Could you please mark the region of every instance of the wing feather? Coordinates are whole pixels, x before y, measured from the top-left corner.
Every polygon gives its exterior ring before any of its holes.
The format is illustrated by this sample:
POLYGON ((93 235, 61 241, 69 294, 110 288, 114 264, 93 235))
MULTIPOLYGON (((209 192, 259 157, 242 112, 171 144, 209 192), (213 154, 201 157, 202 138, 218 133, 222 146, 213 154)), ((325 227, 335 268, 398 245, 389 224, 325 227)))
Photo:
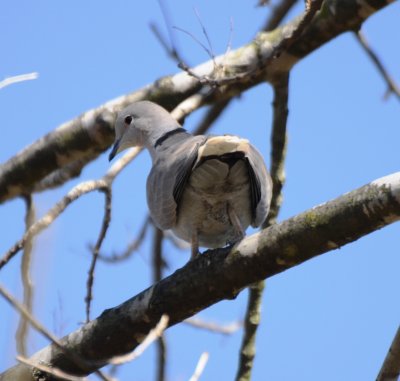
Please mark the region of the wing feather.
POLYGON ((151 216, 154 222, 160 229, 165 230, 173 228, 176 223, 179 206, 186 184, 191 174, 193 166, 197 159, 198 148, 205 141, 206 137, 202 136, 186 136, 183 138, 177 136, 175 143, 169 142, 168 148, 163 151, 155 161, 152 168, 147 181, 147 200, 151 216))

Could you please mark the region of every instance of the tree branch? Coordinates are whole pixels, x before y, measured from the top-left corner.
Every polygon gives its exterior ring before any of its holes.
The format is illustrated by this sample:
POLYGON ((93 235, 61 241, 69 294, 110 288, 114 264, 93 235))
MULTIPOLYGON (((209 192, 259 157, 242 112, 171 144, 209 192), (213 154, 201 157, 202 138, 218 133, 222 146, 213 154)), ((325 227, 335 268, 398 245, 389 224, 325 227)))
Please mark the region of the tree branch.
MULTIPOLYGON (((21 274, 23 289, 23 304, 29 313, 32 313, 33 297, 33 283, 30 275, 34 240, 29 238, 26 243, 23 253, 21 263, 21 274)), ((27 344, 29 333, 29 328, 27 319, 21 315, 16 334, 16 341, 17 351, 20 355, 25 356, 27 355, 27 344)), ((34 222, 36 217, 36 210, 31 194, 24 197, 26 205, 25 228, 26 232, 34 222)))
MULTIPOLYGON (((96 319, 86 324, 61 340, 62 345, 84 360, 87 365, 84 369, 77 367, 60 348, 53 344, 36 353, 30 360, 43 361, 69 374, 84 376, 105 365, 110 358, 127 353, 136 348, 164 313, 170 317, 170 325, 176 324, 205 308, 222 300, 235 298, 242 289, 253 283, 277 274, 321 254, 338 248, 400 219, 400 172, 384 177, 335 199, 245 238, 235 246, 221 249, 209 250, 171 275, 127 301, 114 308, 106 310, 96 319)), ((2 374, 2 381, 16 380, 13 375, 26 372, 24 380, 31 381, 30 368, 20 364, 2 374)))
MULTIPOLYGON (((64 124, 37 141, 0 166, 0 203, 33 190, 36 184, 53 172, 78 160, 83 160, 87 163, 93 160, 111 145, 114 137, 113 128, 116 112, 131 103, 143 99, 149 99, 171 110, 185 99, 201 90, 204 85, 184 71, 175 75, 163 77, 151 84, 128 95, 110 101, 98 108, 86 112, 77 118, 64 124)), ((317 14, 299 38, 277 56, 275 50, 298 26, 302 19, 298 18, 271 32, 262 32, 247 45, 215 58, 215 62, 223 67, 223 73, 219 73, 219 79, 236 77, 235 81, 224 86, 213 92, 207 101, 212 102, 232 97, 262 82, 273 81, 276 76, 288 71, 303 58, 343 32, 359 29, 361 25, 368 17, 391 2, 391 0, 364 1, 346 0, 344 7, 343 0, 329 0, 324 3, 323 10, 317 14)), ((212 77, 215 69, 215 63, 211 60, 191 69, 198 77, 212 77)), ((67 178, 80 171, 73 171, 67 178)))
POLYGON ((261 305, 263 293, 265 285, 265 281, 262 280, 250 286, 249 289, 248 303, 245 320, 243 340, 240 351, 238 371, 235 380, 238 381, 250 381, 253 364, 256 352, 255 339, 256 341, 256 335, 261 319, 261 305))
POLYGON ((400 327, 399 327, 392 342, 388 352, 382 366, 376 381, 397 381, 399 377, 400 373, 400 327))
MULTIPOLYGON (((262 227, 266 228, 276 223, 276 219, 279 212, 282 201, 282 190, 285 179, 285 174, 284 169, 287 139, 286 129, 287 125, 289 88, 289 74, 284 74, 274 83, 273 116, 273 120, 271 138, 271 176, 273 184, 273 191, 270 209, 268 216, 262 227)), ((249 286, 248 304, 245 321, 243 337, 240 352, 238 372, 236 378, 237 381, 243 381, 250 380, 256 350, 255 346, 256 336, 261 318, 261 307, 263 292, 265 288, 265 281, 263 280, 249 286)))
POLYGON ((399 101, 400 99, 400 89, 395 82, 386 69, 376 53, 370 46, 366 38, 362 32, 360 30, 354 34, 357 40, 363 49, 376 67, 378 71, 387 85, 387 95, 390 95, 392 93, 396 96, 399 101))
POLYGON ((141 152, 141 148, 135 147, 126 153, 123 157, 116 161, 103 177, 99 179, 86 181, 79 184, 74 187, 57 203, 40 219, 30 226, 30 228, 24 233, 23 237, 16 242, 4 255, 0 260, 0 270, 22 249, 31 238, 38 234, 54 222, 54 221, 69 205, 82 196, 96 190, 105 190, 114 180, 117 175, 141 152))

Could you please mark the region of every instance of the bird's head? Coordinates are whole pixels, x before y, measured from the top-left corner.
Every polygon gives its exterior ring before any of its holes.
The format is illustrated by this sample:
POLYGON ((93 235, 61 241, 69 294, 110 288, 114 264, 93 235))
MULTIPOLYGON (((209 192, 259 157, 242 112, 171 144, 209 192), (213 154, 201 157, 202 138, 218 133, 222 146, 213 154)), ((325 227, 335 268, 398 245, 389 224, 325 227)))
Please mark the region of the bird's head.
POLYGON ((165 109, 155 103, 148 101, 140 101, 129 105, 118 114, 115 125, 115 139, 113 147, 109 157, 110 161, 120 152, 130 147, 137 146, 147 146, 154 144, 158 136, 166 130, 175 128, 179 125, 165 109))

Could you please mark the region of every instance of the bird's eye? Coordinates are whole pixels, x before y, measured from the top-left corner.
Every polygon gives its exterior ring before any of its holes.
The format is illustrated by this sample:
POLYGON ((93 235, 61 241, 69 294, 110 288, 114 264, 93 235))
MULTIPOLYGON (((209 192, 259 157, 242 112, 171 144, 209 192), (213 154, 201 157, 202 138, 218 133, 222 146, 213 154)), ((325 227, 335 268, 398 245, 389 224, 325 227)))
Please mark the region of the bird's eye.
POLYGON ((133 116, 131 115, 129 115, 125 117, 124 121, 126 125, 130 125, 133 119, 133 116))

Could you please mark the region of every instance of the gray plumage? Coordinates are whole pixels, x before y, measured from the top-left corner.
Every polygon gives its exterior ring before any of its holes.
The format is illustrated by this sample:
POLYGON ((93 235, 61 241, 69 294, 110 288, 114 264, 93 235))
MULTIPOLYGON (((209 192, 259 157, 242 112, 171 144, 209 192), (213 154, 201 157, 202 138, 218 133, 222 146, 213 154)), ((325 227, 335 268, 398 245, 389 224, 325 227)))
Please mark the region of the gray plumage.
POLYGON ((192 243, 192 256, 198 252, 198 245, 211 248, 220 247, 237 241, 243 237, 245 231, 249 225, 256 227, 260 226, 267 216, 272 192, 272 183, 261 154, 246 140, 233 135, 213 136, 194 136, 184 130, 165 109, 149 101, 140 101, 132 104, 119 113, 115 124, 116 138, 110 157, 110 161, 118 152, 132 146, 143 146, 149 150, 153 163, 147 182, 147 200, 153 222, 162 230, 171 229, 180 238, 192 243))

